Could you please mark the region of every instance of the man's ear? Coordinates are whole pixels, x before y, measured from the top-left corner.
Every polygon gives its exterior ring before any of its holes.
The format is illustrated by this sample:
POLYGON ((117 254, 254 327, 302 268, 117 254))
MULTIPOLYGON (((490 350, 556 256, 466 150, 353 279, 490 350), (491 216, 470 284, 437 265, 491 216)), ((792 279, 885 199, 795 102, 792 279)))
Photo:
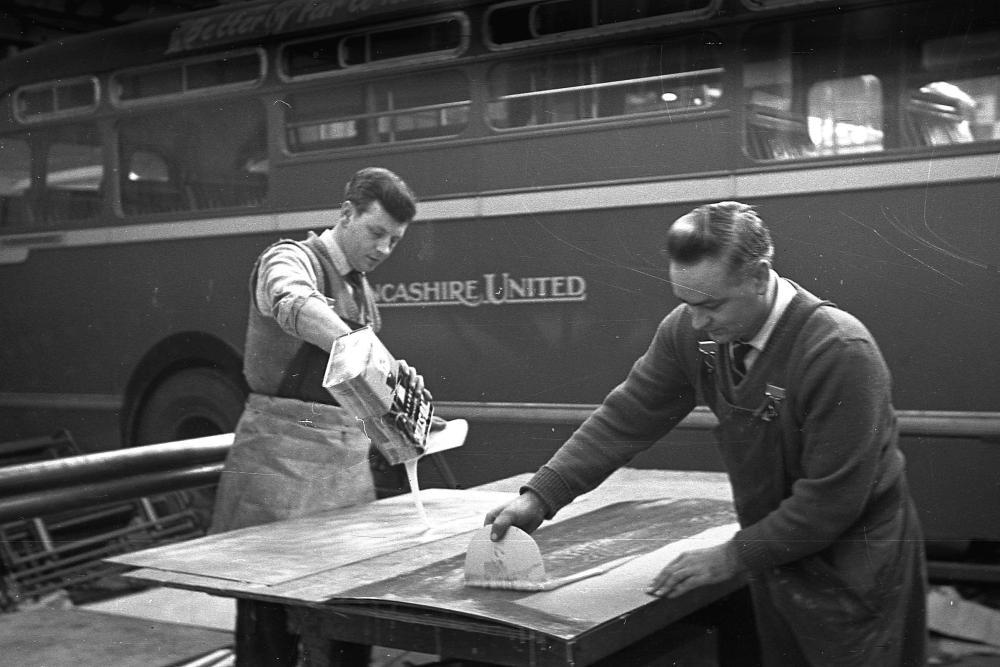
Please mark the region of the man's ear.
POLYGON ((751 276, 754 281, 757 294, 766 294, 770 279, 771 264, 769 260, 765 259, 759 259, 754 264, 751 271, 751 276))
POLYGON ((341 206, 340 209, 341 220, 344 222, 349 222, 354 214, 355 210, 353 203, 349 201, 344 201, 341 206))

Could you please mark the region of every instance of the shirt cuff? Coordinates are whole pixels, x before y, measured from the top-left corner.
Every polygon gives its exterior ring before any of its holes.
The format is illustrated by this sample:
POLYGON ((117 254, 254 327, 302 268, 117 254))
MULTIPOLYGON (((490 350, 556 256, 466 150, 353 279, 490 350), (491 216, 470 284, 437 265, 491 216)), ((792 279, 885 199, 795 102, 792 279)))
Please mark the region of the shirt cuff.
POLYGON ((563 507, 573 501, 575 496, 557 472, 546 466, 542 466, 521 490, 522 494, 526 490, 531 490, 539 496, 545 505, 546 512, 545 519, 551 519, 563 507))

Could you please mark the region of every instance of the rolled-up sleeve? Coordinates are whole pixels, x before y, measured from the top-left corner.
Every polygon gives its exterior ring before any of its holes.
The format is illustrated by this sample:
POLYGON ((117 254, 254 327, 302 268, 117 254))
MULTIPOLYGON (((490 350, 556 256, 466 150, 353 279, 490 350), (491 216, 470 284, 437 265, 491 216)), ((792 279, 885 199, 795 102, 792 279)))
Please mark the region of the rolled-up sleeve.
POLYGON ((311 263, 304 250, 292 243, 282 243, 269 248, 260 258, 256 279, 255 294, 257 308, 264 316, 273 318, 283 330, 292 335, 302 338, 299 328, 299 317, 304 304, 311 299, 318 299, 322 303, 332 308, 333 300, 326 298, 318 288, 318 280, 311 263))

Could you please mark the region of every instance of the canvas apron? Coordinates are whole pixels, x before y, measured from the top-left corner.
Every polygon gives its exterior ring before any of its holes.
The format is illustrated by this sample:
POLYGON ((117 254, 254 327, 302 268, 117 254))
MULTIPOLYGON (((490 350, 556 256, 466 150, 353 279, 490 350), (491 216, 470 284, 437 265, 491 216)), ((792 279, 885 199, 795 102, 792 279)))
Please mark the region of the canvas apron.
POLYGON ((285 398, 251 394, 235 430, 234 441, 220 479, 211 532, 218 532, 285 519, 375 500, 375 491, 368 457, 370 442, 346 411, 340 407, 285 398))
MULTIPOLYGON (((803 559, 751 575, 750 583, 765 667, 818 667, 822 666, 885 667, 912 663, 902 657, 908 653, 922 656, 922 645, 900 646, 907 625, 919 626, 920 600, 911 599, 923 590, 905 590, 915 568, 922 567, 922 560, 908 539, 915 524, 914 510, 906 494, 897 487, 865 512, 864 534, 843 536, 836 544, 803 559)), ((730 479, 741 527, 754 524, 772 511, 789 495, 800 454, 793 449, 782 435, 784 391, 792 343, 805 321, 821 303, 799 304, 780 340, 771 341, 782 352, 764 380, 750 371, 737 392, 723 374, 729 372, 728 359, 722 359, 722 347, 702 366, 701 379, 703 390, 713 393, 712 409, 720 421, 715 434, 730 479)))

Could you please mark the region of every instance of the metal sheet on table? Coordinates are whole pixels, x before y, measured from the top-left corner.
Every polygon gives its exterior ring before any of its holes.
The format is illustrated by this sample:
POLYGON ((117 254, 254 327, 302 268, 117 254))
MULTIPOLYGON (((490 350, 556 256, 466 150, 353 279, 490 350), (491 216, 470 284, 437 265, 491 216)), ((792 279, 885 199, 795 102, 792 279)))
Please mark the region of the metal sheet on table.
POLYGON ((731 502, 714 499, 659 500, 618 502, 541 528, 534 535, 542 553, 548 574, 555 579, 630 555, 636 559, 606 574, 542 594, 466 587, 463 579, 464 553, 358 587, 340 591, 330 589, 329 603, 386 603, 474 617, 567 638, 618 617, 621 613, 658 600, 642 593, 646 583, 671 557, 664 552, 674 545, 693 550, 726 539, 736 530, 731 502), (609 598, 623 592, 617 604, 611 603, 609 598), (614 590, 624 585, 628 590, 614 590))
POLYGON ((298 519, 251 527, 180 543, 117 556, 108 560, 132 566, 266 586, 274 586, 383 555, 434 542, 478 529, 488 511, 511 497, 511 493, 492 491, 429 489, 419 493, 431 525, 429 529, 422 524, 409 494, 366 504, 338 509, 298 519))

